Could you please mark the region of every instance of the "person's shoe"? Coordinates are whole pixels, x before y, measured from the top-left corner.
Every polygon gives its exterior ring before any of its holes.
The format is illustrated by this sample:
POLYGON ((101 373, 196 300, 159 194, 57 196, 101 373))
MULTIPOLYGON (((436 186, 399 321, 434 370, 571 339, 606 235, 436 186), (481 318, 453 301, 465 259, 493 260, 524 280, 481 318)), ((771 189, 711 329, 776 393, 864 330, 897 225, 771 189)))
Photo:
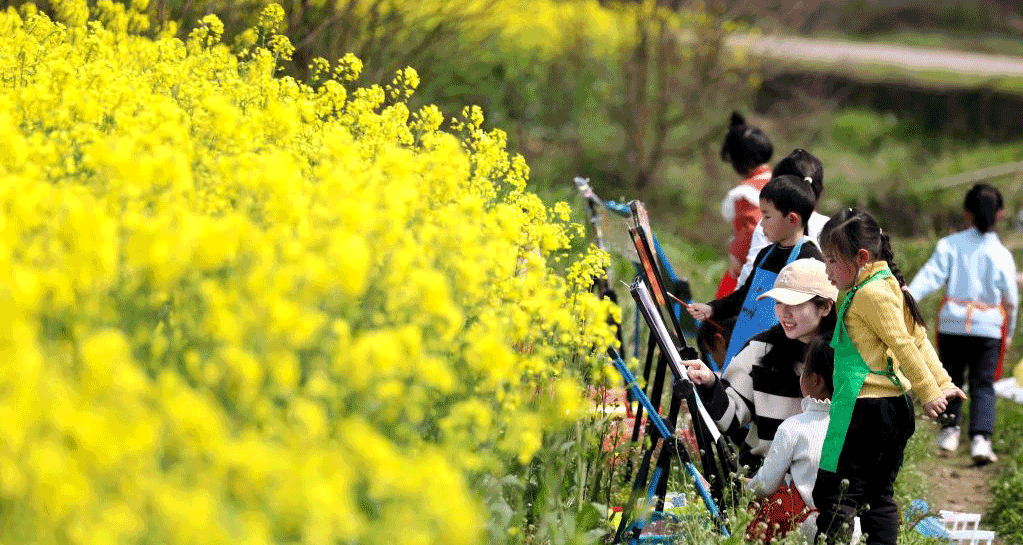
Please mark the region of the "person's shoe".
POLYGON ((948 427, 942 428, 939 433, 935 444, 945 453, 953 453, 958 449, 960 437, 960 428, 957 426, 948 427))
POLYGON ((981 435, 977 435, 972 438, 971 452, 971 456, 974 462, 979 465, 985 465, 998 460, 992 449, 992 445, 990 440, 981 435))

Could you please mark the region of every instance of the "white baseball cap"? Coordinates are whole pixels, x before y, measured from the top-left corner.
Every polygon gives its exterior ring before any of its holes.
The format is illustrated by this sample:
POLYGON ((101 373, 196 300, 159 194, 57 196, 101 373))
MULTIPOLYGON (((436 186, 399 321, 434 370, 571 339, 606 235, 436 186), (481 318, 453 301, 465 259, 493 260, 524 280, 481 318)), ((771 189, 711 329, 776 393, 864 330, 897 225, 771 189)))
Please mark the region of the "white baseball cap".
POLYGON ((788 264, 779 272, 775 282, 774 288, 759 296, 757 300, 770 297, 781 303, 789 305, 797 305, 807 302, 817 295, 836 302, 838 294, 838 289, 832 285, 826 273, 824 262, 815 259, 805 258, 796 260, 788 264))

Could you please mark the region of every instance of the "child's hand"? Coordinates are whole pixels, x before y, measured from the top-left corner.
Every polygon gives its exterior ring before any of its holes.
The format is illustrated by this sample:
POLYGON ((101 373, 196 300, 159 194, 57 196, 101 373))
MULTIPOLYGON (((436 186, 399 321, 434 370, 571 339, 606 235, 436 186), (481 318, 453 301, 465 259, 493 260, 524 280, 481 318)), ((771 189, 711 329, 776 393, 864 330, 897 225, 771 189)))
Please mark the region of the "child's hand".
POLYGON ((944 398, 949 402, 955 398, 959 398, 966 401, 967 397, 966 395, 959 387, 952 387, 954 388, 943 389, 942 392, 944 398))
POLYGON ((946 397, 942 396, 924 404, 924 410, 926 415, 931 418, 937 418, 937 416, 944 412, 947 406, 947 402, 946 397))
POLYGON ((957 387, 941 390, 947 400, 950 401, 957 397, 963 400, 967 400, 968 398, 964 391, 957 387))
POLYGON ((713 372, 705 363, 700 360, 687 360, 682 362, 688 369, 687 374, 690 380, 699 385, 711 385, 715 383, 717 378, 713 372))
POLYGON ((709 305, 701 303, 692 303, 686 306, 687 311, 695 320, 703 321, 712 317, 713 310, 709 305))

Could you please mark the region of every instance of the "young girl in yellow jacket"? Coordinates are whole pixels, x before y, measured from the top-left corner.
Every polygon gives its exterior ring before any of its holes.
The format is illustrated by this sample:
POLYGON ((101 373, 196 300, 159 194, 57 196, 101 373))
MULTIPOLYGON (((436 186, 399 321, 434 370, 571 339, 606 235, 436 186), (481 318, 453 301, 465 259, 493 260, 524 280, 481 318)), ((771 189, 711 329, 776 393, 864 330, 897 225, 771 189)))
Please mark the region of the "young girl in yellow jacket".
POLYGON ((919 399, 927 415, 933 418, 944 411, 950 398, 966 396, 953 384, 927 338, 920 312, 894 262, 890 241, 869 213, 847 208, 829 220, 820 236, 828 277, 840 289, 838 321, 831 343, 835 351, 834 391, 830 419, 813 496, 819 512, 818 531, 827 537, 827 543, 848 542, 854 516, 859 515, 867 544, 896 544, 898 529, 898 511, 893 499, 893 485, 903 461, 904 448, 915 429, 913 405, 907 394, 910 389, 919 399))

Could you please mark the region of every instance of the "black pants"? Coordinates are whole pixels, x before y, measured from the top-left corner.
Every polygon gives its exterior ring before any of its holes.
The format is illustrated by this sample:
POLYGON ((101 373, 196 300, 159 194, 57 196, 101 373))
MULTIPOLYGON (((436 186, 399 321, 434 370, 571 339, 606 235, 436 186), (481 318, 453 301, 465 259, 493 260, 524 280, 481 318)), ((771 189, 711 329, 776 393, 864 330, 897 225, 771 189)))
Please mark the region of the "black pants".
POLYGON ((895 480, 903 462, 904 449, 915 430, 914 410, 911 402, 907 396, 880 398, 861 398, 856 400, 849 429, 838 461, 836 473, 819 469, 813 495, 818 510, 818 536, 825 535, 829 544, 850 542, 854 516, 859 515, 867 544, 896 544, 899 525, 898 510, 893 498, 895 480))
MULTIPOLYGON (((1001 339, 964 335, 938 333, 938 352, 940 360, 956 386, 962 387, 964 383, 964 373, 968 372, 968 394, 970 398, 970 417, 969 436, 982 435, 989 438, 994 429, 996 400, 993 386, 999 353, 1001 348, 1001 339)), ((954 397, 945 412, 952 420, 945 425, 959 425, 962 413, 962 400, 954 397)))

